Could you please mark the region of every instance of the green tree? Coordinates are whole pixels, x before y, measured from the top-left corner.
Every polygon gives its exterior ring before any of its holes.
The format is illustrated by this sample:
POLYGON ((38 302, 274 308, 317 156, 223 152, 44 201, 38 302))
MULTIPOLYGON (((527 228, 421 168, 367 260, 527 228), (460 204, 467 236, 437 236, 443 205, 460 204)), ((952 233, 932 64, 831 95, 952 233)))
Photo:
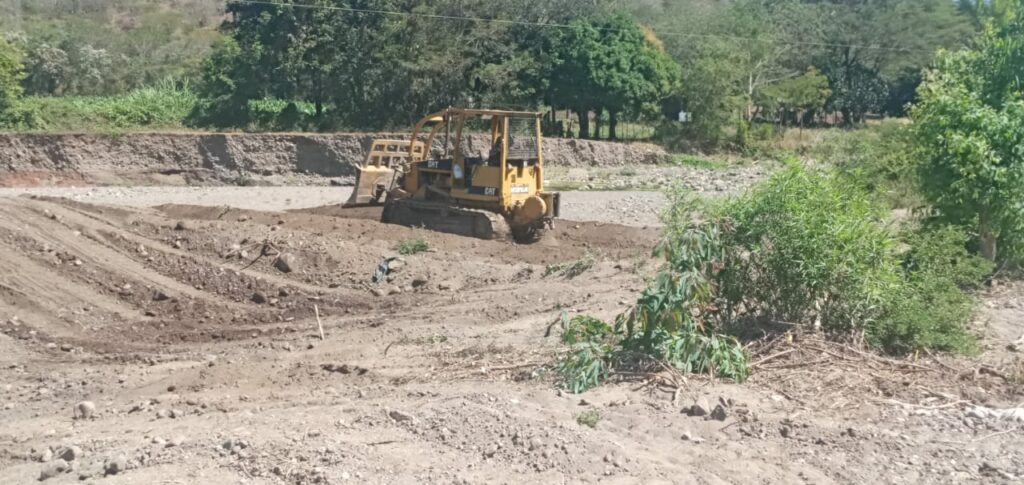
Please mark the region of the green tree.
MULTIPOLYGON (((783 122, 794 117, 798 116, 798 111, 814 112, 823 108, 831 93, 828 79, 814 68, 810 68, 807 72, 799 76, 789 78, 763 88, 762 99, 759 104, 784 111, 783 122)), ((802 125, 803 117, 797 122, 802 125)))
POLYGON ((975 227, 980 238, 982 255, 991 260, 999 257, 998 247, 1002 246, 1004 255, 1017 256, 1021 254, 1024 230, 1024 84, 1024 12, 1018 11, 1013 19, 1002 27, 987 27, 974 49, 951 53, 944 53, 919 89, 920 100, 912 109, 915 133, 922 160, 920 172, 924 192, 944 220, 975 227))
POLYGON ((967 15, 981 28, 987 21, 991 21, 1001 25, 1012 21, 1015 11, 1021 8, 1019 0, 958 0, 957 4, 961 11, 967 15))
POLYGON ((6 120, 22 95, 21 83, 24 76, 21 51, 6 41, 3 36, 0 36, 0 124, 6 120))
POLYGON ((832 92, 827 109, 843 113, 843 122, 849 124, 862 121, 866 112, 881 112, 888 106, 892 114, 902 114, 905 104, 911 101, 920 71, 932 61, 934 51, 939 48, 953 48, 965 45, 973 32, 969 19, 960 13, 954 3, 943 0, 892 0, 873 2, 842 0, 824 0, 817 3, 826 17, 823 42, 827 44, 815 62, 829 78, 832 92))
POLYGON ((680 74, 679 65, 666 54, 663 47, 652 31, 646 31, 629 15, 619 13, 602 20, 577 20, 555 40, 554 52, 550 78, 550 102, 557 107, 572 108, 579 116, 581 138, 590 137, 589 112, 609 110, 609 138, 616 138, 616 127, 621 113, 636 114, 656 111, 662 100, 677 90, 680 74))
POLYGON ((752 120, 759 111, 758 101, 765 99, 762 91, 775 84, 800 75, 809 69, 811 59, 818 55, 823 38, 823 10, 800 0, 782 0, 774 2, 755 0, 738 0, 730 2, 703 2, 691 0, 669 2, 637 9, 638 14, 645 22, 649 21, 658 31, 684 32, 688 35, 665 36, 666 51, 682 66, 682 83, 670 111, 686 111, 692 113, 692 121, 684 125, 684 135, 703 144, 715 145, 721 138, 723 129, 734 124, 739 119, 752 120))

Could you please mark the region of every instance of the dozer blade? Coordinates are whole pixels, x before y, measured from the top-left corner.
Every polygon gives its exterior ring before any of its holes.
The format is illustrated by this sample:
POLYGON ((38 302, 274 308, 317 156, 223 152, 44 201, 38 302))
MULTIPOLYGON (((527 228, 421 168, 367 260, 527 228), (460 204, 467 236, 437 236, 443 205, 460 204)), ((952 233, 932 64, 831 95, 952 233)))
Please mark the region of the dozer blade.
POLYGON ((436 231, 483 239, 506 239, 509 233, 508 224, 501 215, 488 211, 450 206, 442 202, 424 201, 406 198, 400 199, 389 199, 384 208, 381 222, 402 225, 410 227, 421 227, 436 231))
POLYGON ((381 203, 385 195, 391 188, 395 175, 395 171, 387 167, 372 165, 358 168, 355 184, 351 196, 344 206, 376 205, 381 203))

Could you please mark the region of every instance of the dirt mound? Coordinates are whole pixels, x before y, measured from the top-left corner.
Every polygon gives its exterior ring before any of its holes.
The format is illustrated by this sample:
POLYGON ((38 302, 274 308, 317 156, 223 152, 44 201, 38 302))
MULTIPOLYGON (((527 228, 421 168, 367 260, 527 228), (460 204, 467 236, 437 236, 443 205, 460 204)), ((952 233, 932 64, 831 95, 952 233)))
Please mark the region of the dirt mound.
POLYGON ((4 308, 21 319, 18 336, 30 335, 39 343, 57 342, 102 351, 113 345, 140 346, 156 343, 241 338, 276 330, 282 322, 312 318, 314 303, 325 315, 382 313, 368 283, 371 273, 382 258, 394 255, 396 240, 423 236, 436 252, 391 283, 396 288, 412 288, 419 278, 414 294, 389 299, 392 311, 421 304, 442 281, 448 287, 483 287, 543 273, 544 265, 579 256, 586 251, 598 251, 613 258, 628 258, 653 245, 656 231, 594 223, 574 223, 555 232, 551 238, 558 251, 544 245, 523 246, 420 231, 378 223, 380 208, 346 209, 331 207, 287 213, 245 211, 228 208, 171 205, 140 211, 108 208, 56 199, 25 197, 7 200, 0 208, 0 239, 10 271, 0 299, 4 308), (296 269, 286 275, 274 267, 275 259, 281 254, 289 254, 296 269))
MULTIPOLYGON (((689 374, 680 388, 665 390, 652 376, 638 375, 575 397, 554 388, 561 316, 584 312, 611 319, 645 286, 656 264, 648 256, 659 235, 653 230, 602 223, 562 221, 549 239, 533 246, 471 239, 378 223, 375 209, 346 210, 331 206, 283 213, 173 204, 149 209, 112 208, 59 199, 19 197, 0 199, 0 420, 0 483, 74 482, 145 483, 640 483, 854 483, 898 482, 971 483, 1010 480, 1022 474, 1021 426, 1006 409, 1020 400, 1019 377, 973 373, 970 360, 946 360, 944 366, 877 358, 839 344, 782 337, 762 347, 752 379, 741 386, 689 374), (380 285, 369 282, 374 269, 407 238, 424 238, 430 249, 393 262, 380 285), (593 265, 572 279, 547 268, 586 256, 593 265)), ((998 297, 1000 338, 1017 338, 1020 291, 1009 287, 998 297)))
MULTIPOLYGON (((0 134, 0 186, 139 183, 165 185, 238 184, 271 183, 280 185, 326 183, 325 178, 350 181, 374 138, 403 136, 399 134, 335 134, 313 135, 283 134, 197 134, 130 134, 126 135, 42 134, 0 134)), ((546 139, 543 147, 546 160, 553 166, 608 166, 657 163, 666 157, 665 150, 650 144, 628 144, 566 139, 546 139)))

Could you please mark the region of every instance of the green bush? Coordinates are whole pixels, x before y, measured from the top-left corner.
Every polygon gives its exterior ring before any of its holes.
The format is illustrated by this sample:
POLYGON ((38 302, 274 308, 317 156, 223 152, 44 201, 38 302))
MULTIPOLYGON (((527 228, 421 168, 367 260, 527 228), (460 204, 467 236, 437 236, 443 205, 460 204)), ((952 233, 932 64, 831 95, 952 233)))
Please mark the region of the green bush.
POLYGON ((315 115, 315 108, 312 103, 291 101, 271 98, 256 100, 251 100, 247 103, 249 123, 253 129, 271 129, 281 131, 302 130, 312 128, 315 115))
POLYGON ((891 232, 884 208, 866 191, 833 172, 812 171, 792 163, 750 192, 709 207, 684 190, 671 193, 669 209, 664 213, 665 237, 656 250, 666 261, 655 278, 629 310, 617 317, 613 325, 586 315, 563 319, 563 342, 571 347, 559 365, 563 386, 576 393, 593 387, 622 370, 656 371, 666 364, 682 372, 713 374, 742 382, 749 373, 747 357, 735 336, 762 336, 760 323, 812 326, 833 334, 863 333, 870 345, 889 353, 904 354, 924 349, 970 352, 975 343, 966 328, 974 307, 973 297, 964 291, 975 288, 992 269, 990 263, 967 252, 967 234, 955 227, 915 229, 898 235, 891 232))
POLYGON ((889 121, 876 125, 871 125, 849 130, 833 130, 820 142, 812 146, 809 153, 812 158, 836 168, 839 174, 869 191, 894 208, 908 208, 920 206, 923 199, 919 192, 916 171, 917 162, 912 152, 911 133, 907 124, 897 121, 889 121))
POLYGON ((6 41, 5 37, 0 34, 0 126, 11 123, 14 118, 12 112, 18 104, 23 92, 21 84, 24 78, 23 57, 20 50, 6 41))
POLYGON ((791 164, 750 193, 728 201, 712 209, 709 222, 703 223, 719 229, 723 250, 720 270, 715 273, 712 283, 719 295, 711 317, 733 332, 742 334, 749 324, 761 321, 812 324, 831 332, 864 331, 870 343, 893 354, 926 349, 968 351, 972 340, 965 330, 974 304, 971 297, 963 291, 978 283, 992 268, 966 252, 966 234, 954 228, 907 233, 902 239, 890 231, 884 212, 867 192, 832 173, 815 172, 791 164), (903 244, 911 248, 902 255, 897 252, 903 244))
POLYGON ((559 274, 567 279, 572 279, 582 274, 593 267, 596 262, 596 256, 588 250, 581 256, 575 260, 567 262, 551 264, 546 266, 544 274, 545 277, 555 274, 559 274))
POLYGON ((903 242, 911 248, 904 254, 902 262, 904 284, 888 298, 884 314, 867 333, 871 343, 891 353, 906 353, 921 349, 935 349, 970 353, 976 349, 974 339, 966 332, 965 327, 973 312, 975 299, 963 290, 977 289, 993 269, 992 263, 968 251, 967 243, 970 238, 962 229, 952 226, 911 231, 904 235, 903 242))
POLYGON ((400 255, 409 256, 407 255, 412 255, 427 251, 429 248, 427 241, 421 238, 413 238, 409 239, 406 239, 399 242, 396 248, 400 255))
POLYGON ((671 157, 671 164, 679 166, 688 166, 712 170, 723 170, 729 167, 729 163, 719 159, 707 158, 699 156, 686 154, 678 154, 671 157))
POLYGON ((729 200, 713 211, 713 216, 722 229, 722 239, 727 252, 722 271, 715 276, 725 305, 723 314, 729 322, 734 322, 742 315, 754 315, 775 321, 798 322, 819 320, 826 329, 847 329, 856 323, 869 319, 890 287, 898 283, 897 262, 893 252, 895 241, 881 222, 884 213, 864 192, 836 177, 827 176, 791 165, 746 195, 729 200))
POLYGON ((582 426, 586 426, 590 428, 596 428, 602 418, 600 411, 596 410, 588 410, 578 415, 576 418, 577 423, 582 426))
POLYGON ((745 380, 749 371, 746 354, 734 337, 719 334, 703 317, 712 310, 716 294, 711 280, 721 262, 722 248, 717 230, 713 227, 697 224, 688 224, 679 233, 673 232, 657 250, 666 261, 650 286, 644 290, 632 308, 618 317, 613 326, 592 317, 581 315, 570 320, 563 318, 563 341, 571 346, 570 352, 559 366, 565 388, 578 392, 594 387, 618 370, 658 370, 664 364, 685 373, 706 373, 739 381, 745 380))
POLYGON ((139 128, 181 128, 185 118, 194 108, 199 98, 186 86, 177 86, 169 82, 156 87, 142 88, 119 96, 69 96, 61 97, 33 96, 24 98, 23 108, 30 113, 34 121, 27 128, 54 131, 97 131, 139 128))

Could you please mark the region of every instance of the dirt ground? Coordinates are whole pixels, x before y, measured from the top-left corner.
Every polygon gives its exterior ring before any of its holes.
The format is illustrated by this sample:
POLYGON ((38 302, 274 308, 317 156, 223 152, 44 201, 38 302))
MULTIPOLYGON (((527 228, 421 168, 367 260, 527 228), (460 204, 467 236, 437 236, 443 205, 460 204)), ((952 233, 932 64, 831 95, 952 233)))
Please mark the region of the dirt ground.
MULTIPOLYGON (((31 195, 66 198, 74 201, 94 204, 136 207, 149 207, 167 204, 183 204, 209 206, 222 206, 263 211, 276 211, 302 209, 338 204, 347 200, 352 192, 352 186, 267 186, 245 187, 230 186, 212 187, 180 186, 131 186, 127 187, 38 187, 0 188, 0 197, 31 195)), ((644 226, 660 226, 659 215, 666 204, 664 193, 657 191, 563 191, 560 215, 567 220, 607 222, 644 226)))
POLYGON ((140 203, 13 196, 0 201, 0 483, 191 484, 428 483, 1014 483, 1024 476, 1024 420, 1023 363, 1013 343, 1024 335, 1024 284, 1000 283, 986 293, 975 327, 986 345, 978 357, 919 356, 905 360, 884 359, 812 336, 790 335, 751 344, 755 369, 743 385, 690 375, 678 388, 642 375, 575 396, 557 390, 553 367, 562 351, 557 320, 563 312, 612 317, 627 307, 658 264, 648 256, 660 230, 635 216, 567 217, 543 241, 532 245, 470 239, 378 223, 376 210, 303 207, 280 213, 254 199, 244 210, 198 198, 188 205, 140 203), (370 283, 375 268, 404 239, 423 237, 431 249, 393 264, 389 282, 370 283), (598 259, 593 268, 572 279, 545 272, 548 264, 570 261, 589 253, 598 259))

